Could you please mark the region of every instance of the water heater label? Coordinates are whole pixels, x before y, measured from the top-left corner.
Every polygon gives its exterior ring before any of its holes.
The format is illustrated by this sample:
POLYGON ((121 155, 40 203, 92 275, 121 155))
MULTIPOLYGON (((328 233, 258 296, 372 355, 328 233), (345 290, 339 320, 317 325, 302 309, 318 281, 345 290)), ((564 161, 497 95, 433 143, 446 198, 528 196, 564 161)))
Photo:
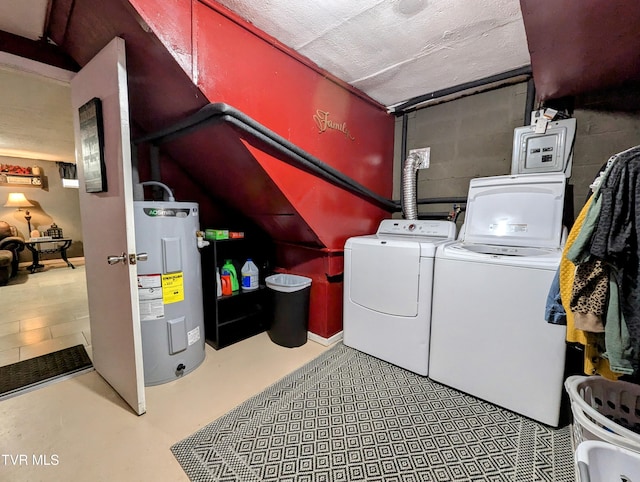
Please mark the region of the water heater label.
POLYGON ((150 217, 174 217, 183 218, 189 216, 191 209, 187 208, 142 208, 145 214, 150 217))
POLYGON ((162 288, 164 303, 167 304, 179 302, 184 300, 184 281, 182 272, 167 274, 162 275, 162 288))
POLYGON ((140 319, 143 321, 160 319, 164 317, 164 308, 162 286, 160 273, 150 275, 140 275, 137 277, 138 283, 138 289, 140 313, 140 319))
POLYGON ((187 333, 188 341, 188 345, 190 346, 194 344, 199 341, 201 337, 200 332, 200 327, 198 326, 192 330, 187 333))

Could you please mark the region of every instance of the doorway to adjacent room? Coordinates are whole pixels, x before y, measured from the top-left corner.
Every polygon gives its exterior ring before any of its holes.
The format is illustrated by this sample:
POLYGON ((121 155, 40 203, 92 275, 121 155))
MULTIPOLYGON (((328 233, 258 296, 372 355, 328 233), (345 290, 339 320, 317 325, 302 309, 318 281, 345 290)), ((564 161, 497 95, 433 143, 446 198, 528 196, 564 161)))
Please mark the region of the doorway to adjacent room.
POLYGON ((30 263, 22 263, 17 276, 11 279, 7 285, 0 288, 0 298, 2 306, 2 316, 0 322, 0 366, 6 365, 46 354, 80 344, 84 345, 91 357, 91 340, 84 258, 71 258, 74 269, 69 268, 63 260, 43 260, 44 268, 31 274, 26 266, 30 263))

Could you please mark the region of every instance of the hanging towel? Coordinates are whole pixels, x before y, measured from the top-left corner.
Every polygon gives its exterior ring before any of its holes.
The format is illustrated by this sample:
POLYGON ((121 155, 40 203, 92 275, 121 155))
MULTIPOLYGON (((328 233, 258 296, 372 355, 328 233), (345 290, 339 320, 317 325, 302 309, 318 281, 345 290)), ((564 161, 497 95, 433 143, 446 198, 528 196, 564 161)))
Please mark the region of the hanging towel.
POLYGON ((579 343, 586 346, 587 342, 586 334, 575 327, 574 318, 573 314, 570 309, 570 303, 575 271, 575 265, 568 259, 567 254, 578 235, 580 231, 590 205, 593 198, 589 198, 583 207, 575 221, 566 241, 559 269, 559 277, 561 300, 566 313, 567 333, 566 340, 570 343, 579 343))
POLYGON ((548 323, 560 325, 566 325, 566 313, 562 303, 560 292, 560 284, 559 280, 560 274, 560 269, 558 268, 551 284, 547 298, 545 309, 545 319, 548 323))
POLYGON ((628 150, 621 154, 608 175, 602 182, 600 188, 602 203, 600 215, 590 246, 590 253, 615 267, 620 276, 618 280, 621 310, 630 335, 634 340, 640 340, 640 256, 638 242, 640 231, 640 196, 635 196, 640 182, 640 146, 628 150))
POLYGON ((578 236, 594 197, 590 197, 587 201, 578 215, 568 236, 559 269, 559 277, 561 300, 566 313, 567 331, 566 338, 568 343, 578 343, 584 346, 584 363, 583 372, 588 375, 599 374, 606 378, 614 380, 621 376, 609 368, 608 359, 602 358, 601 354, 606 350, 604 346, 604 334, 587 333, 575 327, 574 316, 570 309, 570 302, 575 270, 575 265, 565 256, 578 236))
POLYGON ((637 373, 639 361, 637 356, 640 352, 640 347, 638 341, 630 337, 619 303, 619 296, 617 284, 617 273, 612 272, 610 277, 609 286, 610 297, 607 309, 605 329, 605 353, 602 355, 608 359, 611 369, 618 373, 629 375, 637 373))
POLYGON ((608 268, 599 259, 592 259, 576 265, 570 303, 571 310, 574 314, 575 327, 583 331, 598 333, 603 333, 605 329, 603 319, 607 307, 609 286, 609 277, 608 268))
POLYGON ((593 195, 589 198, 580 215, 581 222, 577 228, 577 232, 571 244, 565 251, 566 258, 575 266, 574 276, 569 304, 570 310, 574 315, 574 324, 577 329, 593 333, 604 333, 603 315, 605 314, 609 288, 608 267, 599 259, 593 257, 589 250, 593 234, 598 224, 602 202, 600 188, 618 157, 613 155, 608 161, 596 180, 592 185, 593 195))

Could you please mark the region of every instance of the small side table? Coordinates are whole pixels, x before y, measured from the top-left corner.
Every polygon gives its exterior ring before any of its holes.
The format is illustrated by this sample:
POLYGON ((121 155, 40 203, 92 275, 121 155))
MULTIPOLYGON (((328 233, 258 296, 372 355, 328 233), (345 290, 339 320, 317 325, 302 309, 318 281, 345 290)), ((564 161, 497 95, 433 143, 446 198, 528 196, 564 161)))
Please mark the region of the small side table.
POLYGON ((75 269, 72 263, 68 260, 66 251, 70 246, 72 242, 72 238, 56 238, 56 239, 36 241, 26 241, 25 245, 32 254, 32 263, 28 268, 33 274, 37 269, 45 267, 39 261, 40 254, 47 254, 59 252, 61 253, 61 257, 66 263, 68 267, 75 269), (53 244, 53 247, 42 247, 43 244, 53 244))

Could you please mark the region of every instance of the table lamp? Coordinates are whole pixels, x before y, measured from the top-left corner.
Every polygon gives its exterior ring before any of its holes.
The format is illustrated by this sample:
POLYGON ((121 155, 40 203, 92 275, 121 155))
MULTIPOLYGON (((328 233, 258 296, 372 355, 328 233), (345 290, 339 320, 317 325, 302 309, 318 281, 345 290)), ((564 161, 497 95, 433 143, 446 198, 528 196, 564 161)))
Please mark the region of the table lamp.
MULTIPOLYGON (((33 207, 34 205, 28 201, 23 193, 9 193, 7 201, 4 205, 4 207, 15 207, 19 212, 23 208, 33 207)), ((31 217, 28 208, 25 212, 25 218, 28 224, 28 232, 31 233, 31 227, 30 223, 31 217)))

